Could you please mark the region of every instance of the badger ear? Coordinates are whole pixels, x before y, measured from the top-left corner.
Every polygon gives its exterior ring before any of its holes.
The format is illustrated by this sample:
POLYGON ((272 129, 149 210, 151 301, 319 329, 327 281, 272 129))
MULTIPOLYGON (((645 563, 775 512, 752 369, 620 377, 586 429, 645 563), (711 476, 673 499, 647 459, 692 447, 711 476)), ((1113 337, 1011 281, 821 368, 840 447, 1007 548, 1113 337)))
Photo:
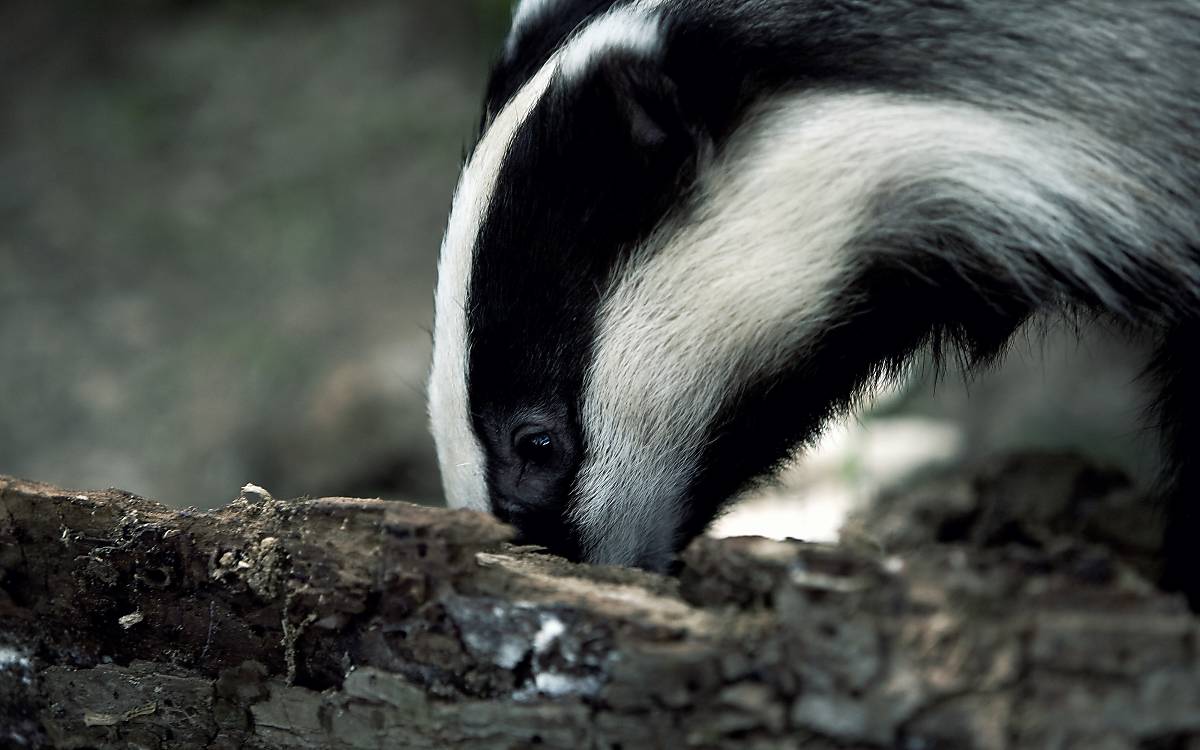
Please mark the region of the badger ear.
POLYGON ((583 84, 596 98, 595 105, 606 111, 603 116, 641 157, 643 162, 661 169, 679 169, 692 163, 708 139, 700 119, 690 114, 681 99, 679 88, 673 79, 665 73, 658 61, 632 55, 616 54, 599 61, 583 84))
POLYGON ((679 101, 677 88, 672 80, 646 63, 609 69, 608 76, 616 104, 627 126, 629 136, 636 145, 653 151, 686 141, 694 141, 699 134, 684 112, 679 101))

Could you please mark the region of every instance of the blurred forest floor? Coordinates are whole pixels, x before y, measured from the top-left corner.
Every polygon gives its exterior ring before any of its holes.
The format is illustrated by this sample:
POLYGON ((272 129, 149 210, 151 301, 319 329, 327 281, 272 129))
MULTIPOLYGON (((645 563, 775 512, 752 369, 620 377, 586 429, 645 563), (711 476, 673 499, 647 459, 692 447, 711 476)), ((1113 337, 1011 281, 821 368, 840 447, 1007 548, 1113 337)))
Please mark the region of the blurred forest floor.
MULTIPOLYGON (((117 486, 182 506, 234 495, 247 480, 266 486, 277 496, 363 495, 436 501, 441 495, 423 408, 436 254, 464 146, 474 133, 487 66, 507 22, 509 0, 296 2, 89 2, 0 2, 0 341, 0 472, 81 488, 117 486)), ((868 417, 833 432, 821 451, 743 507, 717 530, 828 538, 850 505, 930 464, 981 457, 1006 448, 1076 446, 1145 478, 1152 468, 1151 444, 1138 428, 1136 345, 1097 336, 1080 345, 1060 331, 1019 345, 1008 366, 966 388, 952 371, 936 386, 926 377, 891 395, 868 417)))
POLYGON ((0 5, 0 327, 0 470, 76 486, 118 486, 183 504, 230 495, 251 478, 283 494, 397 492, 427 498, 440 496, 422 406, 436 253, 462 152, 476 125, 480 90, 506 11, 493 1, 468 13, 457 3, 413 0, 406 2, 277 3, 29 2, 0 5))

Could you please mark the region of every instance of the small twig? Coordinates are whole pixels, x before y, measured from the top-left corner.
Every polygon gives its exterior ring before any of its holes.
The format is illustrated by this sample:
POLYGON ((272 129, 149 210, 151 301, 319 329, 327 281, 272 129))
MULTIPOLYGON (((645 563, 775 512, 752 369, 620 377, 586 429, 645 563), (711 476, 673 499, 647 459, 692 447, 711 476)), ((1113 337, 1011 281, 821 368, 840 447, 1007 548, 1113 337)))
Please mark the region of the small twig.
POLYGON ((286 679, 286 685, 290 687, 294 684, 297 671, 296 646, 305 629, 317 619, 316 612, 311 612, 297 624, 292 624, 289 614, 294 595, 290 589, 286 596, 282 617, 282 623, 283 634, 280 642, 284 652, 287 670, 286 679))
POLYGON ((209 619, 207 636, 199 658, 203 661, 207 659, 215 630, 215 602, 210 599, 209 610, 209 619))

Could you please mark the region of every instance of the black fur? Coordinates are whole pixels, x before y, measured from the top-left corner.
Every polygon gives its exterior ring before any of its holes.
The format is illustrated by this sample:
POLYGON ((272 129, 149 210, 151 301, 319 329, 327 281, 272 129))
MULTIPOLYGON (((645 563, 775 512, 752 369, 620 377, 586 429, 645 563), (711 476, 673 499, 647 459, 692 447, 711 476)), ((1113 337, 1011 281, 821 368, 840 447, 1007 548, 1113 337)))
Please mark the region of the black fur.
POLYGON ((1163 478, 1163 495, 1166 499, 1166 529, 1164 543, 1164 585, 1169 589, 1186 591, 1193 609, 1200 610, 1200 511, 1200 393, 1200 382, 1200 317, 1174 326, 1162 339, 1152 370, 1160 382, 1161 394, 1156 409, 1156 416, 1162 431, 1169 467, 1163 478))

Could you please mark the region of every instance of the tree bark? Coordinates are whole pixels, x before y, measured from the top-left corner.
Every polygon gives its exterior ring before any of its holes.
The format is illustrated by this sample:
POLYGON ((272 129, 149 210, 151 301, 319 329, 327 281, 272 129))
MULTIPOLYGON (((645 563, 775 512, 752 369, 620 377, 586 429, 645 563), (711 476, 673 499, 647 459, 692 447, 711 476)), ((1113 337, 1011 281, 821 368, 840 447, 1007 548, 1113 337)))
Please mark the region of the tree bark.
POLYGON ((119 491, 77 493, 0 476, 0 746, 171 748, 621 748, 664 747, 812 748, 1200 748, 1200 625, 1177 597, 1159 592, 1112 549, 1050 533, 1044 540, 976 539, 986 492, 975 485, 974 532, 910 544, 829 546, 753 539, 699 540, 686 551, 680 578, 574 564, 506 544, 510 530, 487 515, 371 500, 332 499, 281 501, 249 486, 235 502, 215 512, 177 511, 119 491))

